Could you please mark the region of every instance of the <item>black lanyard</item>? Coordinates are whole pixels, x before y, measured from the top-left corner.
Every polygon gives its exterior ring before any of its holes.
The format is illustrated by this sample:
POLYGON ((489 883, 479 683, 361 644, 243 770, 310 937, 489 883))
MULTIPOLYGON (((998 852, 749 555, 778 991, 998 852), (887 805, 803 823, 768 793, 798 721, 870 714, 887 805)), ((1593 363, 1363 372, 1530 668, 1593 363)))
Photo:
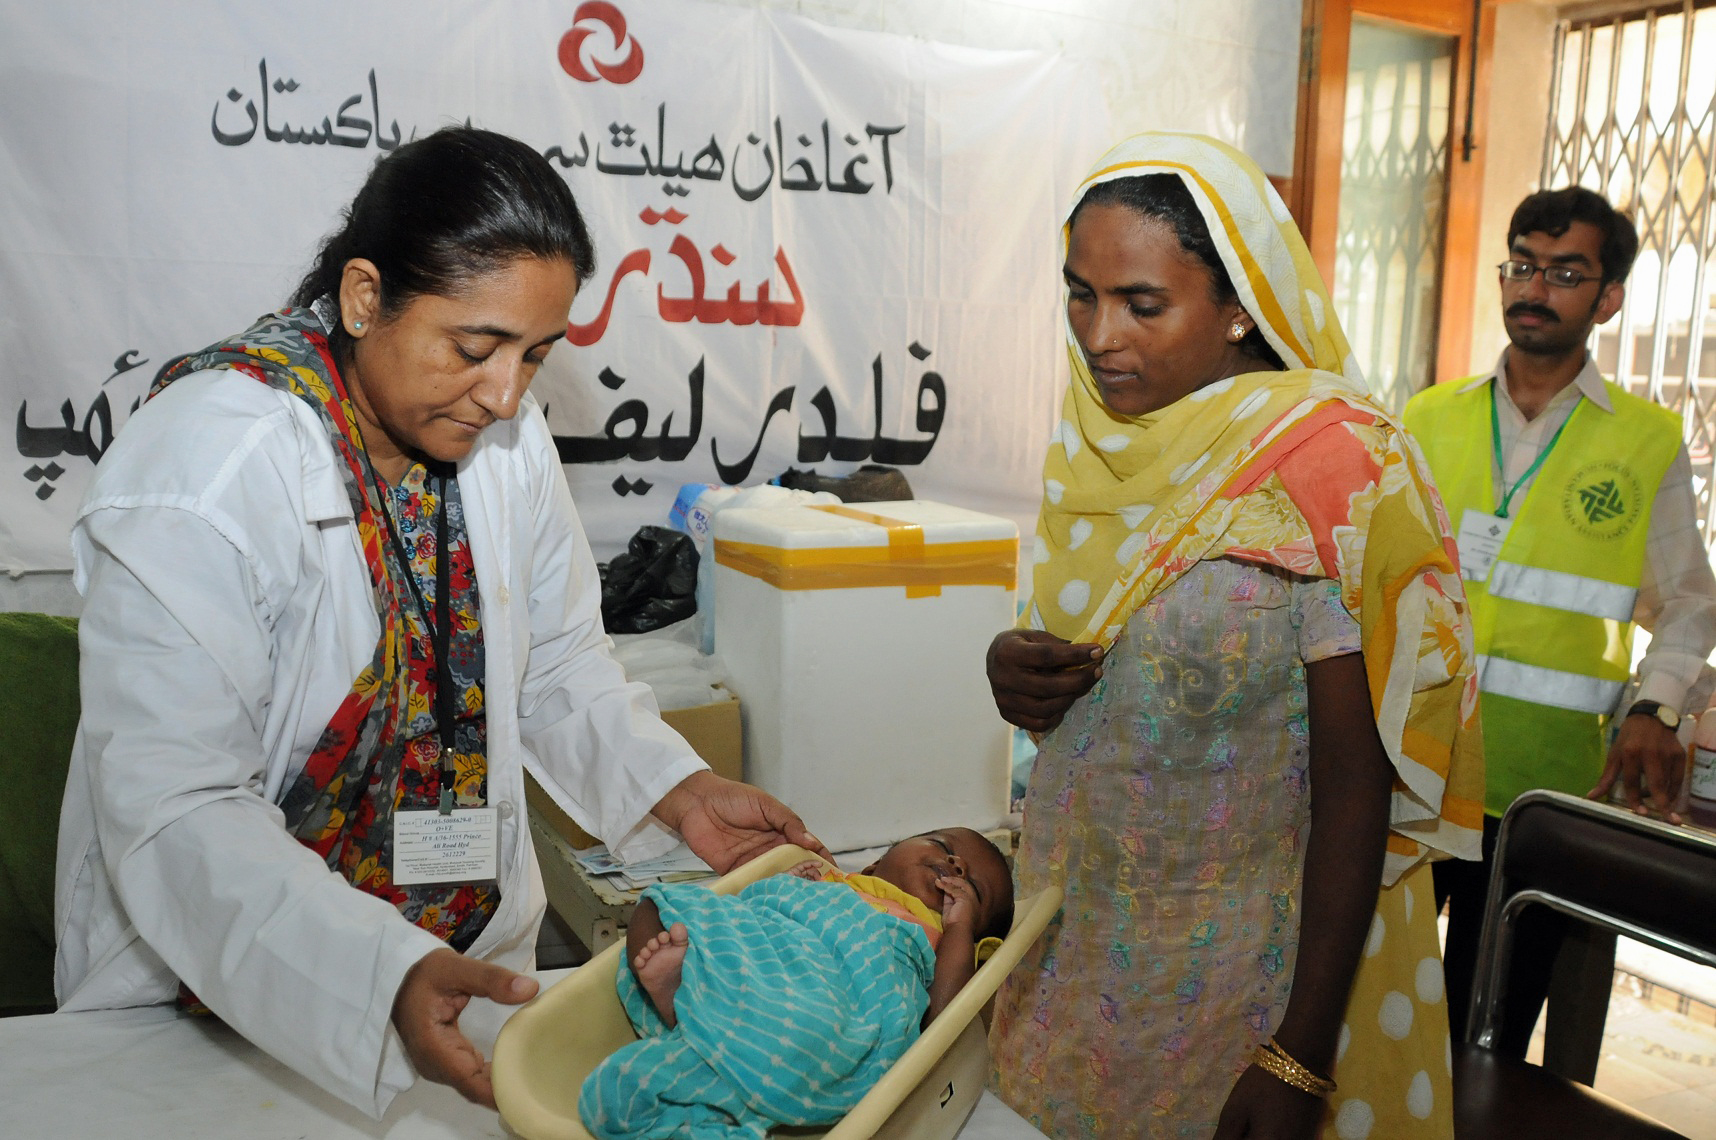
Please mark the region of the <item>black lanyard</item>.
POLYGON ((391 490, 376 477, 379 491, 383 498, 383 512, 392 546, 399 560, 406 582, 424 621, 429 625, 435 673, 435 704, 438 733, 441 744, 440 756, 441 786, 438 809, 441 814, 451 814, 454 796, 453 787, 457 776, 454 755, 454 692, 447 671, 450 658, 450 561, 447 498, 448 481, 445 472, 437 472, 438 492, 436 518, 436 594, 435 615, 432 619, 413 570, 411 559, 400 538, 392 517, 391 490))

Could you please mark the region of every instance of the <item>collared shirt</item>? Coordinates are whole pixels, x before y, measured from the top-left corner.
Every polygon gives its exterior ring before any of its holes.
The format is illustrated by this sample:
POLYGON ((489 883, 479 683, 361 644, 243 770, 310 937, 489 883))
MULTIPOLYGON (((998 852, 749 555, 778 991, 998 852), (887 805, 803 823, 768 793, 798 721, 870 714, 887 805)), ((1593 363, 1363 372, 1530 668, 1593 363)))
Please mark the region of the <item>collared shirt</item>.
MULTIPOLYGON (((1646 555, 1633 620, 1652 636, 1639 666, 1638 699, 1651 699, 1675 709, 1685 709, 1687 696, 1716 643, 1716 578, 1698 526, 1690 458, 1683 441, 1654 496, 1646 538, 1646 555)), ((1583 399, 1609 415, 1614 413, 1603 379, 1590 355, 1572 383, 1559 391, 1536 417, 1528 420, 1515 404, 1506 383, 1495 385, 1502 463, 1498 470, 1492 458, 1492 477, 1498 489, 1523 479, 1514 497, 1524 496, 1536 474, 1526 474, 1583 399)), ((1504 349, 1493 372, 1468 382, 1460 391, 1471 390, 1504 376, 1508 352, 1504 349)))

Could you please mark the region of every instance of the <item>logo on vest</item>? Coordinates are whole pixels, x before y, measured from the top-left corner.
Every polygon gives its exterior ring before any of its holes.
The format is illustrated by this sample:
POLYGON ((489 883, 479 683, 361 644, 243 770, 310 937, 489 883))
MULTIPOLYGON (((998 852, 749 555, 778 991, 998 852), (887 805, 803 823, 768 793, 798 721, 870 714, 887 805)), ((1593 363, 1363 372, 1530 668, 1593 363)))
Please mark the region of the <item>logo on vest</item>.
POLYGON ((1565 517, 1574 528, 1586 537, 1598 539, 1618 539, 1628 533, 1641 513, 1642 499, 1637 481, 1625 467, 1615 461, 1600 461, 1581 468, 1568 483, 1562 498, 1565 517))

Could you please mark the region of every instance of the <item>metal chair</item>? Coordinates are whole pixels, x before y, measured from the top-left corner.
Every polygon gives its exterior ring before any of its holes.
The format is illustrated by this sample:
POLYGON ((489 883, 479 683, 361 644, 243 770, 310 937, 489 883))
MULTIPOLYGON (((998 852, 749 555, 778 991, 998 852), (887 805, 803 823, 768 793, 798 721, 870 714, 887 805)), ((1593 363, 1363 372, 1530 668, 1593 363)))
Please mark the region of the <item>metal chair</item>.
POLYGON ((1716 834, 1660 823, 1614 807, 1555 792, 1526 793, 1512 804, 1499 831, 1466 1040, 1452 1046, 1456 1133, 1460 1140, 1529 1140, 1538 1136, 1564 1140, 1686 1140, 1680 1134, 1589 1088, 1495 1050, 1514 935, 1527 907, 1541 906, 1707 965, 1716 966, 1716 834))

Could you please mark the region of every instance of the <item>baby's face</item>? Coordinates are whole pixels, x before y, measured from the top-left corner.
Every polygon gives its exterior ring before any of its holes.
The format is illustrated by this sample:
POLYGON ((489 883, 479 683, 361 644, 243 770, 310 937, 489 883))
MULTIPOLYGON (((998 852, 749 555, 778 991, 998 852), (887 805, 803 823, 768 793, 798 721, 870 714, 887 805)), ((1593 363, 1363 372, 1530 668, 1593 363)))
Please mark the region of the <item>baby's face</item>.
POLYGON ((907 839, 892 847, 865 871, 907 891, 940 915, 945 894, 936 881, 943 878, 962 878, 971 882, 978 906, 973 929, 986 930, 993 916, 1011 902, 1012 888, 1009 870, 999 852, 976 832, 962 828, 950 828, 907 839))

